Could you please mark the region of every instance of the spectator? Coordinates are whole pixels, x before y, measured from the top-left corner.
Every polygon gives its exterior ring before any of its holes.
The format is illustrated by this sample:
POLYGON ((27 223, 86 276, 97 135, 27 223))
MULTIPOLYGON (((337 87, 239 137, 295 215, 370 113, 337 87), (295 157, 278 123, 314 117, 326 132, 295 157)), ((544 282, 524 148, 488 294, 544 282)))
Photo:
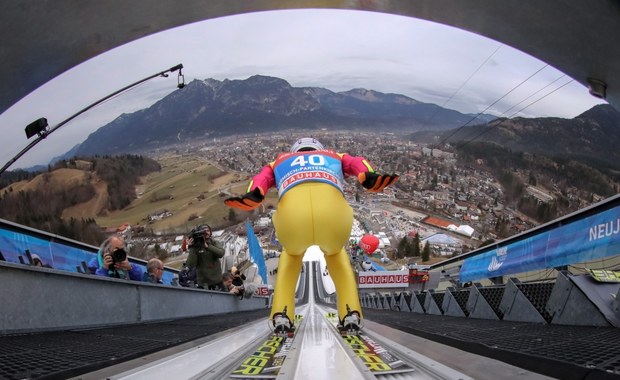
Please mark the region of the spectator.
POLYGON ((48 264, 43 263, 43 262, 39 255, 35 254, 32 254, 30 255, 31 259, 31 265, 39 267, 52 268, 52 266, 48 264))
POLYGON ((364 260, 362 263, 362 267, 364 271, 376 271, 372 264, 369 260, 364 260))
POLYGON ((222 279, 222 283, 223 287, 220 289, 223 291, 227 291, 232 294, 236 295, 243 296, 243 290, 244 292, 243 286, 235 286, 233 282, 234 282, 234 277, 232 273, 227 272, 223 274, 222 279))
POLYGON ((43 267, 43 264, 39 256, 35 254, 33 254, 31 255, 32 261, 32 265, 34 266, 43 267))
POLYGON ((185 262, 183 262, 181 270, 179 271, 178 280, 180 286, 193 288, 196 287, 196 272, 195 268, 188 268, 186 260, 185 262))
POLYGON ((233 276, 233 285, 238 286, 243 286, 246 279, 246 276, 240 272, 236 266, 231 267, 231 273, 233 276))
POLYGON ((246 276, 240 272, 236 266, 231 267, 231 273, 233 277, 232 282, 233 285, 239 289, 240 289, 239 293, 240 297, 244 295, 244 281, 246 280, 246 276))
POLYGON ((220 259, 224 256, 225 251, 221 244, 212 238, 212 233, 211 229, 208 225, 204 224, 192 230, 187 241, 189 246, 188 251, 187 266, 191 269, 196 269, 196 274, 198 287, 214 290, 223 288, 222 281, 222 271, 220 259))
POLYGON ((96 257, 90 260, 88 267, 92 273, 101 276, 128 279, 136 281, 142 281, 143 275, 143 269, 138 265, 129 262, 125 247, 125 243, 122 237, 115 235, 106 239, 101 245, 96 257))
POLYGON ((156 258, 153 258, 148 261, 147 266, 147 271, 148 272, 144 273, 143 280, 144 282, 148 282, 156 284, 163 284, 162 278, 164 271, 164 266, 162 261, 156 258))

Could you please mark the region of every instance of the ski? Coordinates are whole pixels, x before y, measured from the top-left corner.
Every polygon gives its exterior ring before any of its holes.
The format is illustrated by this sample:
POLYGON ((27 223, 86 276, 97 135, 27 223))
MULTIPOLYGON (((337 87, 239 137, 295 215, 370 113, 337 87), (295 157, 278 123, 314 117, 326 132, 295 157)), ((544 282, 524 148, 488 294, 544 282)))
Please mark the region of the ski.
POLYGON ((294 333, 271 333, 265 340, 261 342, 253 352, 243 360, 241 364, 231 373, 230 378, 255 379, 275 379, 277 376, 290 350, 302 319, 302 315, 295 315, 294 319, 296 328, 294 333))
POLYGON ((612 283, 616 283, 620 282, 620 271, 616 271, 601 269, 587 269, 593 279, 599 282, 612 283))
POLYGON ((396 354, 371 338, 361 330, 354 333, 346 334, 341 334, 337 327, 339 321, 337 313, 331 312, 327 314, 327 319, 337 331, 345 343, 352 351, 364 364, 368 370, 377 375, 384 375, 411 372, 415 369, 400 359, 396 354))

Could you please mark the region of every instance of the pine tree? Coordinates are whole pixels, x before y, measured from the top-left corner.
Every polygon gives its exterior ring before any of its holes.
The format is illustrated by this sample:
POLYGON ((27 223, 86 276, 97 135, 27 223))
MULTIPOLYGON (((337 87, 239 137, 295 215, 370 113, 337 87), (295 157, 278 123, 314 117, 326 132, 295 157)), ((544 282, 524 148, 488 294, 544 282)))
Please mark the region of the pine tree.
POLYGON ((430 246, 428 242, 426 242, 423 249, 422 254, 422 262, 426 262, 429 261, 430 257, 430 253, 431 251, 430 246))
POLYGON ((420 241, 419 234, 416 233, 416 234, 413 239, 411 246, 411 256, 413 257, 420 256, 420 241))
POLYGON ((406 256, 407 255, 408 247, 409 244, 408 243, 407 237, 405 235, 400 241, 397 247, 397 256, 398 258, 402 258, 406 256))

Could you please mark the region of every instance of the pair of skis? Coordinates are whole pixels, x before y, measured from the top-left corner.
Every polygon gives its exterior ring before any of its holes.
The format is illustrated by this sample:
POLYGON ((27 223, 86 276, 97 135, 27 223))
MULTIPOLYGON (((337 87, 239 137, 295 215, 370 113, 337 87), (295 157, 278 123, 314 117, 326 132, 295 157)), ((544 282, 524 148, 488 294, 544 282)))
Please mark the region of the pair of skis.
MULTIPOLYGON (((302 320, 302 315, 296 315, 294 323, 297 328, 292 333, 282 332, 273 332, 248 356, 242 362, 231 374, 231 378, 256 379, 272 379, 276 378, 285 361, 293 343, 302 320)), ((360 330, 351 330, 339 331, 338 326, 339 321, 337 313, 330 312, 325 316, 345 344, 357 358, 359 358, 368 370, 377 375, 383 375, 409 372, 415 369, 404 362, 391 350, 377 342, 360 330)))

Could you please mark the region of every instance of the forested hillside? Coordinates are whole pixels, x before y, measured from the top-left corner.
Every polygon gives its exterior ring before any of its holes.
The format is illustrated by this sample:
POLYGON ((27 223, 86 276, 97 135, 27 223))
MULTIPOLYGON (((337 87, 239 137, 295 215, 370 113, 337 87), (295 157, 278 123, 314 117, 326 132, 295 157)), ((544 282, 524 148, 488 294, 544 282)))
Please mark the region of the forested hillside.
POLYGON ((139 183, 140 177, 152 172, 160 170, 160 165, 152 159, 133 155, 121 155, 123 156, 84 157, 60 161, 46 171, 29 180, 15 182, 0 190, 0 218, 84 242, 98 245, 103 237, 102 231, 92 218, 82 219, 69 218, 65 221, 61 216, 64 209, 90 201, 96 194, 95 185, 103 182, 107 193, 104 198, 106 201, 99 212, 106 212, 124 208, 136 197, 135 186, 139 183))
POLYGON ((475 142, 458 147, 459 159, 467 166, 485 166, 502 185, 507 203, 512 205, 527 215, 541 222, 545 222, 575 211, 584 206, 579 203, 579 199, 588 199, 592 204, 595 195, 606 197, 614 195, 618 192, 617 181, 617 174, 610 170, 601 171, 595 168, 608 168, 603 164, 589 166, 588 162, 593 162, 593 158, 579 160, 571 158, 521 152, 516 152, 492 142, 475 142), (559 198, 549 203, 541 203, 530 197, 525 196, 526 186, 542 185, 548 189, 553 189, 560 194, 559 198), (576 191, 580 193, 578 197, 573 197, 569 194, 576 191))

